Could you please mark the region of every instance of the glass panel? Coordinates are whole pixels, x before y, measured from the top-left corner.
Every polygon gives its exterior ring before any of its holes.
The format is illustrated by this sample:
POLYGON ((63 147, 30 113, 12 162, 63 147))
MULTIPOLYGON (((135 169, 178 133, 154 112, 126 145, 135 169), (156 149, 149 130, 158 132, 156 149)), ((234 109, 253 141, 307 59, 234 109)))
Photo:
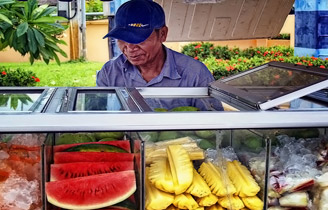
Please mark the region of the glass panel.
POLYGON ((283 104, 279 105, 278 108, 281 109, 299 110, 305 110, 309 109, 314 110, 320 109, 318 110, 328 109, 328 105, 326 104, 321 103, 317 101, 308 100, 304 98, 299 98, 283 104))
POLYGON ((209 97, 199 98, 146 98, 145 96, 145 100, 150 107, 155 111, 212 111, 216 110, 217 111, 221 111, 223 110, 221 102, 214 98, 209 97))
POLYGON ((0 111, 6 112, 11 111, 29 111, 32 106, 37 100, 40 97, 41 93, 25 93, 27 94, 21 93, 1 93, 0 91, 0 111))
POLYGON ((109 92, 82 91, 78 91, 77 96, 76 103, 74 109, 76 111, 117 111, 124 110, 122 105, 117 95, 114 90, 109 92))
POLYGON ((227 81, 225 83, 253 94, 261 96, 266 100, 264 101, 270 100, 294 91, 305 87, 320 81, 326 78, 325 76, 314 74, 307 72, 299 71, 288 69, 284 69, 272 66, 267 67, 247 74, 227 81))

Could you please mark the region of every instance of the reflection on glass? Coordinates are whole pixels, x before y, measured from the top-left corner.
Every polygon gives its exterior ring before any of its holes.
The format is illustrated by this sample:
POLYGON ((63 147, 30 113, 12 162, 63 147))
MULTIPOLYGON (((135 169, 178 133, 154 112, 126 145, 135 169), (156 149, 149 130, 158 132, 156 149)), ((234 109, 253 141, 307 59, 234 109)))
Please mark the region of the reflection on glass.
POLYGON ((17 93, 0 93, 0 111, 28 111, 40 96, 42 94, 38 93, 19 94, 17 93))
POLYGON ((94 93, 90 92, 86 93, 82 92, 78 92, 75 106, 74 110, 79 111, 116 111, 123 110, 122 104, 121 103, 115 92, 110 93, 106 92, 102 93, 94 93))
POLYGON ((287 69, 283 69, 276 67, 269 66, 267 68, 252 72, 246 75, 227 81, 226 84, 234 86, 245 91, 253 94, 260 95, 268 100, 278 97, 282 95, 310 85, 320 81, 326 77, 319 75, 313 74, 306 72, 296 71, 287 69))
POLYGON ((145 99, 147 103, 152 109, 156 111, 159 110, 165 111, 169 111, 173 109, 178 109, 178 111, 222 111, 223 109, 222 105, 220 101, 216 99, 208 97, 204 98, 147 98, 145 99))

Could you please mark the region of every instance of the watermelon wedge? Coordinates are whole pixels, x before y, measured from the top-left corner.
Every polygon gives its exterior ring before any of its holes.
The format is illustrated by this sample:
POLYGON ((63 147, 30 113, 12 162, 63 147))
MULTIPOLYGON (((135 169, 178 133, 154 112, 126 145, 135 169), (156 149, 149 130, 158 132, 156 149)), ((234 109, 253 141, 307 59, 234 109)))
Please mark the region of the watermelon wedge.
POLYGON ((50 182, 46 182, 46 193, 48 202, 58 207, 77 210, 88 209, 96 209, 110 206, 118 203, 126 199, 134 193, 136 189, 136 183, 135 174, 133 170, 117 172, 82 177, 50 182))
POLYGON ((118 141, 114 141, 96 142, 90 142, 82 143, 68 144, 56 145, 52 148, 54 148, 54 153, 59 152, 61 152, 69 148, 80 145, 95 144, 100 144, 111 145, 119 147, 127 151, 127 152, 131 152, 130 144, 129 140, 116 140, 118 141))
POLYGON ((63 163, 84 162, 104 162, 123 161, 133 161, 134 157, 134 154, 130 153, 126 153, 106 152, 56 152, 54 155, 54 163, 56 164, 63 163))
POLYGON ((94 175, 106 173, 110 173, 114 172, 132 170, 134 169, 134 165, 132 161, 120 161, 116 162, 81 162, 71 163, 55 164, 51 164, 50 177, 50 181, 64 180, 65 179, 80 177, 94 175))

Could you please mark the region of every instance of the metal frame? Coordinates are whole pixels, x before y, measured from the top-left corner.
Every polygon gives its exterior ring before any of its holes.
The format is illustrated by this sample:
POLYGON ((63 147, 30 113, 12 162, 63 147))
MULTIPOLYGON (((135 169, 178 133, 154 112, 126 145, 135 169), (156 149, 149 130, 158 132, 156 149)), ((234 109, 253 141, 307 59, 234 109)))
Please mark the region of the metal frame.
POLYGON ((287 128, 322 127, 328 127, 328 111, 263 111, 231 112, 212 112, 185 112, 155 113, 151 112, 139 113, 122 113, 100 114, 101 113, 75 115, 64 113, 47 113, 36 115, 27 115, 23 117, 20 115, 5 115, 0 117, 0 132, 6 133, 11 132, 55 132, 106 131, 139 131, 162 130, 189 130, 196 129, 200 130, 205 129, 250 129, 287 128))
POLYGON ((277 62, 270 62, 255 68, 224 79, 213 82, 210 85, 210 89, 212 89, 212 92, 216 91, 229 96, 247 104, 254 109, 266 110, 274 108, 276 106, 294 99, 302 97, 314 92, 322 89, 328 87, 328 70, 314 67, 302 66, 292 64, 277 62), (245 91, 229 85, 224 83, 232 80, 246 75, 253 72, 262 70, 269 66, 278 67, 284 69, 299 71, 314 74, 321 75, 327 78, 320 80, 313 84, 288 92, 283 95, 268 101, 262 97, 245 91), (267 102, 260 102, 265 101, 267 102))

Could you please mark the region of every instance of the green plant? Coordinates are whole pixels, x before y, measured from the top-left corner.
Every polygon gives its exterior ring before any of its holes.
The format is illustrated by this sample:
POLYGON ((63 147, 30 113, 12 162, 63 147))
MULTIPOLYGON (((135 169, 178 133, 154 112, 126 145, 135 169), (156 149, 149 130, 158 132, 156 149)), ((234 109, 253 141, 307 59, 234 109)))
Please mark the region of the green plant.
POLYGON ((278 36, 271 38, 273 39, 277 39, 290 40, 290 34, 286 33, 281 33, 283 34, 279 34, 278 36))
POLYGON ((297 64, 297 65, 314 66, 321 68, 328 68, 328 58, 324 60, 320 58, 313 57, 301 57, 293 56, 294 52, 293 48, 282 46, 263 47, 249 48, 242 50, 236 47, 230 49, 226 46, 217 46, 213 47, 211 44, 205 43, 191 43, 191 44, 184 46, 182 53, 184 53, 199 60, 204 63, 211 72, 216 80, 256 67, 268 62, 273 61, 283 62, 297 64), (200 51, 203 52, 207 52, 204 54, 199 54, 199 49, 204 46, 210 46, 208 51, 200 51))
POLYGON ((30 54, 30 63, 33 64, 35 60, 39 60, 43 59, 44 62, 48 64, 50 60, 55 60, 59 66, 60 61, 57 55, 58 52, 65 57, 67 57, 66 53, 59 48, 58 44, 67 44, 57 37, 68 27, 58 21, 67 21, 66 18, 50 15, 57 9, 54 7, 48 7, 48 5, 38 5, 37 0, 28 0, 23 2, 15 0, 0 0, 0 50, 4 49, 8 46, 23 55, 30 54))
MULTIPOLYGON (((103 10, 103 5, 102 1, 98 0, 87 0, 86 3, 86 12, 102 12, 103 10)), ((87 16, 87 20, 91 20, 104 19, 105 17, 106 16, 94 15, 89 15, 91 16, 87 16)))
POLYGON ((202 43, 194 43, 187 45, 183 46, 182 51, 182 53, 192 57, 197 60, 201 60, 205 59, 211 55, 211 52, 213 49, 214 48, 212 43, 206 42, 205 43, 201 42, 202 43))
POLYGON ((14 70, 14 69, 7 68, 3 66, 1 67, 0 68, 0 86, 35 86, 37 82, 40 82, 40 79, 31 71, 21 70, 23 69, 18 68, 14 70))

